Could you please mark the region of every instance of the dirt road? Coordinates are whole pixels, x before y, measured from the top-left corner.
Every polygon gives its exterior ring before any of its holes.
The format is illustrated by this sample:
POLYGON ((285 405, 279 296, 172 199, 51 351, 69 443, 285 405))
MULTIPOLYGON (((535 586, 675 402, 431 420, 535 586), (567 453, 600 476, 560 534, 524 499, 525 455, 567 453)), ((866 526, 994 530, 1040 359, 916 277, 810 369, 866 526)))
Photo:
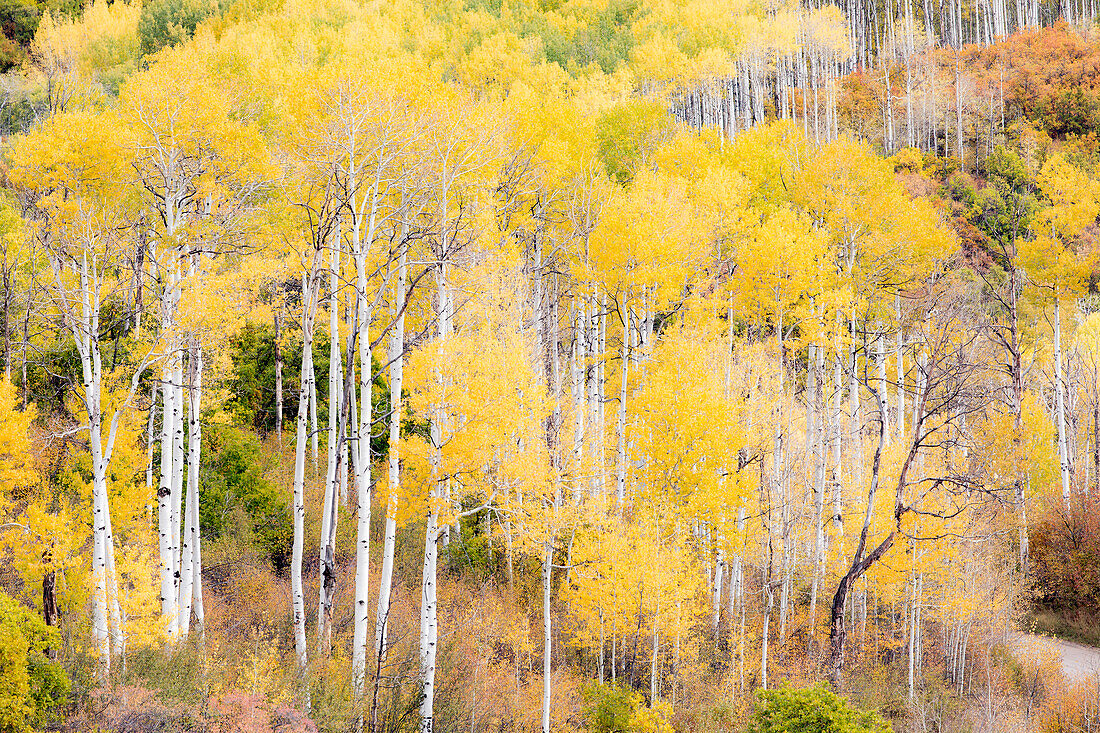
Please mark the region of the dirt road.
POLYGON ((1018 649, 1037 648, 1044 648, 1056 651, 1061 656, 1064 673, 1069 680, 1079 681, 1100 673, 1100 649, 1072 642, 1031 634, 1017 634, 1013 636, 1012 645, 1018 649))

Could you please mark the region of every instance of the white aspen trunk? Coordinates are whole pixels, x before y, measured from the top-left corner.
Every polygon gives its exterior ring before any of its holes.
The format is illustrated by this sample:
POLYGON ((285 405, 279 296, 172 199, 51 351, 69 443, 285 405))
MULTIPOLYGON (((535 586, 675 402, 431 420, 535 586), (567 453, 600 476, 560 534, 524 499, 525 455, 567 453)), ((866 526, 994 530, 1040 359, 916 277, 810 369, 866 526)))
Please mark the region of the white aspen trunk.
POLYGON ((193 594, 193 575, 194 565, 192 541, 193 533, 193 504, 195 498, 191 490, 191 480, 188 474, 188 487, 184 502, 184 529, 180 571, 179 598, 177 602, 178 614, 177 626, 180 638, 186 638, 189 632, 193 594))
POLYGON ((589 358, 587 363, 582 366, 586 387, 586 403, 588 438, 592 442, 591 465, 589 476, 589 495, 594 498, 602 492, 600 481, 602 467, 599 463, 599 447, 603 437, 600 433, 598 396, 599 360, 603 357, 600 348, 600 336, 598 306, 596 298, 592 295, 585 299, 591 301, 591 312, 586 305, 586 340, 589 345, 589 358))
POLYGON ((295 464, 293 491, 293 523, 294 527, 291 569, 292 597, 294 620, 295 650, 299 674, 303 679, 303 693, 305 709, 309 710, 310 698, 308 682, 305 678, 308 665, 305 607, 302 578, 305 509, 304 496, 307 426, 310 396, 313 391, 311 359, 314 319, 319 286, 318 265, 321 252, 317 250, 308 276, 303 277, 303 316, 302 321, 303 343, 301 374, 296 425, 295 464))
MULTIPOLYGON (((787 575, 789 559, 790 525, 789 517, 790 507, 790 500, 786 478, 785 463, 786 456, 783 424, 785 414, 781 397, 777 405, 773 460, 773 474, 777 497, 780 502, 780 539, 782 546, 782 563, 780 572, 783 578, 780 596, 780 615, 779 644, 783 644, 785 640, 787 605, 788 598, 787 575)), ((785 394, 785 381, 786 371, 785 364, 784 325, 783 312, 779 309, 776 328, 778 347, 779 395, 785 394)))
POLYGON ((825 348, 815 345, 812 348, 812 362, 809 366, 813 377, 814 391, 811 408, 813 432, 809 439, 813 447, 814 461, 813 475, 814 547, 813 574, 811 585, 811 602, 808 640, 811 645, 816 635, 816 616, 819 588, 824 562, 824 500, 826 457, 826 430, 825 419, 826 389, 825 348))
POLYGON ((744 695, 745 687, 745 651, 746 629, 745 599, 744 586, 744 569, 743 562, 739 560, 740 569, 738 586, 740 625, 739 631, 738 654, 738 663, 739 693, 744 695))
MULTIPOLYGON (((199 639, 203 639, 203 629, 205 614, 203 599, 201 539, 200 513, 201 485, 197 482, 200 477, 199 471, 196 470, 195 502, 192 506, 193 515, 192 519, 193 535, 192 612, 199 639)), ((195 457, 195 466, 201 466, 201 437, 202 431, 201 422, 196 422, 196 443, 198 447, 195 457)), ((200 407, 199 397, 196 397, 196 411, 200 407)), ((199 354, 199 366, 200 372, 202 362, 200 349, 199 354)))
MULTIPOLYGON (((366 269, 366 250, 373 238, 375 212, 373 203, 366 243, 360 243, 358 227, 353 227, 353 240, 357 285, 357 337, 360 365, 360 407, 357 437, 353 449, 356 455, 357 529, 352 671, 353 693, 357 699, 362 696, 366 675, 366 658, 369 623, 370 538, 371 510, 371 450, 370 441, 373 421, 372 402, 373 369, 370 350, 370 326, 373 316, 368 296, 368 277, 366 269)), ((380 588, 376 627, 376 649, 379 661, 384 650, 384 625, 389 603, 388 597, 384 607, 380 588)), ((403 278, 399 278, 397 292, 403 295, 403 278)), ((390 513, 388 500, 386 513, 388 538, 390 513)), ((392 547, 389 561, 392 574, 392 547)), ((389 450, 394 451, 396 447, 391 444, 389 450)))
POLYGON ((657 673, 658 669, 659 651, 659 628, 658 624, 659 612, 659 608, 653 619, 652 642, 651 666, 650 679, 650 704, 651 708, 658 701, 658 689, 657 685, 658 677, 657 673))
MULTIPOLYGON (((178 615, 178 601, 180 579, 180 570, 182 555, 183 506, 184 484, 187 456, 185 450, 185 443, 183 353, 179 351, 176 356, 172 388, 176 391, 173 403, 173 447, 172 484, 173 564, 173 574, 176 611, 178 615)), ((178 637, 178 616, 172 630, 174 637, 178 637)), ((175 300, 178 306, 179 294, 175 300)))
POLYGON ((793 568, 795 560, 794 553, 789 535, 789 524, 785 522, 784 536, 783 575, 780 603, 780 614, 779 643, 781 647, 785 645, 786 640, 788 606, 792 581, 793 568))
POLYGON ((914 667, 915 655, 916 629, 916 608, 917 604, 916 591, 916 580, 914 576, 909 583, 911 590, 910 596, 911 598, 909 619, 908 650, 908 695, 910 702, 915 699, 914 667))
MULTIPOLYGON (((113 656, 122 656, 125 651, 125 638, 122 613, 120 608, 118 586, 118 578, 116 570, 113 538, 112 521, 110 516, 108 495, 106 488, 106 470, 109 459, 103 459, 102 500, 104 505, 107 509, 104 516, 106 527, 104 539, 104 551, 106 567, 106 583, 108 606, 111 649, 113 656)), ((109 438, 108 443, 113 442, 113 438, 109 438)))
MULTIPOLYGON (((427 513, 421 595, 421 609, 419 651, 421 689, 420 716, 420 733, 432 733, 434 717, 434 686, 438 632, 437 615, 437 561, 440 536, 438 517, 438 504, 448 499, 447 477, 441 475, 441 449, 448 426, 447 404, 432 405, 430 432, 432 446, 429 503, 427 513)), ((441 206, 440 257, 435 271, 437 312, 437 337, 442 341, 451 335, 451 307, 447 269, 448 246, 446 238, 447 192, 444 186, 441 206)), ((440 384, 445 384, 446 377, 437 364, 434 377, 440 384)))
POLYGON ((191 578, 191 607, 196 623, 201 626, 205 614, 201 607, 201 528, 200 524, 201 494, 201 447, 202 443, 201 402, 203 385, 202 374, 204 363, 204 355, 201 345, 196 345, 194 352, 195 364, 195 373, 190 401, 192 410, 189 459, 191 467, 189 477, 193 476, 189 490, 195 496, 192 505, 191 530, 192 563, 191 578))
POLYGON ((768 656, 769 638, 770 618, 773 596, 770 577, 765 579, 765 587, 764 591, 766 599, 763 611, 763 615, 761 641, 761 658, 760 677, 762 689, 767 689, 768 685, 768 656))
MULTIPOLYGON (((618 656, 617 653, 617 625, 613 616, 611 643, 610 675, 611 683, 614 687, 617 681, 617 669, 616 665, 618 656)), ((613 594, 612 598, 613 606, 617 612, 617 596, 613 594)))
POLYGON ((543 626, 542 701, 542 710, 541 729, 542 733, 550 733, 551 674, 552 629, 551 624, 551 577, 553 552, 550 543, 545 543, 543 551, 542 576, 543 626))
POLYGON ((843 374, 840 355, 838 351, 834 365, 832 424, 832 455, 831 480, 833 508, 832 523, 838 545, 842 541, 843 531, 843 512, 842 489, 840 476, 841 466, 841 408, 843 383, 843 374))
MULTIPOLYGON (((433 505, 427 513, 422 579, 422 593, 420 619, 419 654, 421 690, 420 713, 420 733, 432 733, 433 727, 434 688, 437 637, 436 578, 437 545, 439 537, 437 513, 433 505)), ((432 499, 439 501, 439 489, 432 488, 432 499)))
POLYGON ((600 642, 597 665, 598 669, 598 683, 602 686, 605 682, 605 652, 606 646, 605 629, 603 607, 599 607, 599 620, 600 642))
POLYGON ((330 283, 328 308, 329 316, 329 398, 326 478, 318 562, 317 646, 319 654, 328 655, 331 641, 331 617, 336 571, 334 554, 338 513, 341 462, 338 455, 342 450, 340 443, 340 426, 343 397, 342 361, 339 332, 339 300, 337 296, 339 285, 340 257, 339 241, 334 241, 331 248, 330 283))
POLYGON ((605 293, 601 298, 601 303, 598 326, 599 360, 597 367, 595 401, 597 413, 596 428, 596 434, 599 467, 598 471, 599 493, 601 500, 606 500, 607 485, 606 450, 605 444, 606 426, 605 401, 606 395, 607 337, 607 297, 605 293))
POLYGON ((961 167, 966 170, 965 162, 963 136, 962 109, 962 99, 960 79, 960 63, 957 43, 954 50, 955 70, 955 91, 957 155, 961 167))
POLYGON ((580 485, 583 469, 585 423, 587 408, 587 386, 585 378, 586 346, 585 340, 587 315, 585 302, 581 300, 580 304, 574 303, 574 339, 571 369, 574 409, 573 473, 574 477, 573 489, 574 505, 580 501, 580 485))
POLYGON ((897 379, 897 432, 899 436, 904 436, 906 428, 905 365, 904 367, 904 333, 901 308, 900 293, 895 293, 895 300, 897 327, 896 357, 897 379))
POLYGON ((150 392, 150 397, 149 414, 146 437, 147 455, 146 478, 146 487, 147 491, 152 492, 153 484, 155 421, 157 398, 159 391, 155 383, 150 392))
POLYGON ((407 247, 402 243, 394 301, 394 307, 398 311, 390 338, 388 354, 389 365, 390 399, 388 450, 388 487, 384 545, 376 615, 376 650, 379 660, 384 659, 387 643, 387 632, 393 574, 396 537, 396 515, 400 476, 400 442, 401 419, 404 409, 402 400, 405 320, 404 303, 407 272, 407 247))
POLYGON ((283 297, 281 287, 275 289, 275 297, 279 300, 274 309, 274 345, 273 349, 274 363, 275 395, 275 431, 278 443, 281 449, 283 436, 283 417, 284 413, 283 386, 283 358, 281 342, 282 318, 283 297))
POLYGON ((1062 494, 1067 511, 1071 504, 1071 489, 1067 437, 1062 359, 1061 336, 1060 299, 1056 295, 1055 300, 1054 335, 1056 416, 1058 448, 1061 472, 1062 494))
MULTIPOLYGON (((119 601, 107 483, 107 473, 110 463, 119 420, 134 393, 145 367, 144 362, 132 379, 130 392, 123 406, 115 410, 105 444, 103 440, 102 385, 102 366, 98 341, 100 300, 99 278, 94 255, 91 269, 85 254, 74 269, 80 277, 79 317, 65 315, 66 325, 72 335, 81 363, 84 390, 83 399, 88 418, 89 440, 93 469, 92 505, 93 513, 93 528, 92 573, 95 586, 92 617, 93 639, 100 658, 97 676, 102 683, 109 680, 112 654, 124 654, 124 636, 119 601)), ((60 293, 70 300, 61 279, 61 264, 56 260, 51 260, 60 293)))
POLYGON ((627 461, 626 419, 627 415, 627 394, 630 356, 629 351, 631 327, 630 322, 630 311, 627 309, 624 321, 620 359, 621 374, 617 423, 616 495, 618 513, 621 518, 624 510, 627 461))
POLYGON ((173 369, 169 362, 164 368, 164 372, 161 441, 160 474, 158 492, 158 529, 160 569, 160 590, 161 616, 165 623, 165 629, 170 640, 174 638, 174 628, 178 623, 178 616, 175 607, 176 598, 174 580, 172 502, 171 504, 174 442, 172 437, 175 391, 171 384, 173 369))
POLYGON ((878 389, 878 400, 881 407, 881 417, 884 426, 885 444, 889 446, 892 436, 892 432, 890 427, 889 404, 887 393, 887 374, 885 336, 880 332, 876 338, 876 358, 878 389))
MULTIPOLYGON (((90 415, 90 432, 89 441, 92 448, 93 472, 94 477, 93 490, 93 553, 92 562, 95 591, 93 610, 93 639, 99 654, 99 677, 103 682, 109 678, 111 659, 111 648, 108 624, 108 573, 106 563, 106 551, 107 525, 109 513, 105 483, 99 480, 101 462, 101 433, 99 415, 90 415)), ((91 369, 86 366, 86 390, 90 388, 98 395, 98 384, 93 384, 89 378, 91 369)), ((86 391, 86 403, 89 407, 97 403, 92 391, 86 391)))
POLYGON ((318 410, 318 400, 316 388, 316 376, 311 345, 310 351, 306 355, 308 362, 309 379, 310 391, 308 395, 309 437, 311 445, 313 466, 317 469, 319 462, 319 433, 318 410))
POLYGON ((723 592, 723 584, 725 572, 725 561, 720 536, 718 536, 716 544, 714 579, 712 586, 712 619, 711 626, 716 638, 719 629, 723 592))
POLYGON ((923 663, 923 628, 922 624, 923 612, 923 573, 919 573, 917 577, 916 606, 916 646, 915 665, 918 672, 922 669, 923 663))
POLYGON ((198 438, 199 406, 195 401, 198 397, 197 380, 201 379, 201 367, 197 362, 197 348, 191 350, 189 361, 190 378, 187 391, 188 401, 188 431, 187 436, 188 452, 186 482, 181 560, 179 570, 180 578, 177 603, 178 615, 177 623, 179 636, 184 639, 189 632, 193 595, 194 545, 195 528, 194 523, 196 495, 199 485, 199 447, 196 442, 198 438))
POLYGON ((652 347, 654 322, 652 302, 655 296, 650 294, 648 286, 645 292, 645 305, 644 326, 643 339, 644 349, 648 352, 652 347))
MULTIPOLYGON (((348 302, 344 303, 347 334, 346 339, 346 363, 343 368, 348 369, 342 383, 346 380, 347 399, 348 403, 345 408, 342 404, 343 439, 338 448, 340 452, 339 469, 339 496, 340 506, 347 507, 349 482, 359 477, 359 454, 356 449, 359 434, 358 427, 359 423, 358 402, 355 388, 356 366, 355 345, 358 340, 357 327, 357 318, 362 311, 358 308, 358 296, 349 296, 348 302), (354 306, 350 297, 355 297, 354 306)), ((370 371, 369 364, 366 371, 370 371)))

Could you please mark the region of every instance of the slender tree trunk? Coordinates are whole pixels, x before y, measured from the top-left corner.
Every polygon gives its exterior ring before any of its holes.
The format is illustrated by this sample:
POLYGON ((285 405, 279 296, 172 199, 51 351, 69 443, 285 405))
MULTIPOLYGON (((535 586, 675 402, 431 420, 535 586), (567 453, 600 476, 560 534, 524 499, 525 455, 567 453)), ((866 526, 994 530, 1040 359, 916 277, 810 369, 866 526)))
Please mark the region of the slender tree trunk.
POLYGON ((658 699, 658 684, 659 640, 659 627, 658 623, 659 613, 659 608, 654 617, 652 633, 652 647, 651 662, 650 685, 650 705, 652 708, 658 699))
POLYGON ((11 382, 11 348, 10 315, 12 293, 11 270, 8 266, 6 251, 0 268, 3 278, 3 312, 2 323, 4 342, 4 377, 7 382, 11 382))
POLYGON ((179 613, 178 624, 181 637, 186 637, 189 631, 194 592, 195 562, 195 552, 199 533, 197 524, 201 445, 200 421, 202 364, 201 347, 196 345, 190 351, 190 368, 191 372, 188 389, 188 431, 187 490, 186 495, 183 546, 180 568, 180 584, 178 604, 179 613))
POLYGON ((282 303, 281 290, 277 289, 278 304, 274 304, 274 359, 275 381, 275 433, 280 448, 282 444, 284 406, 283 369, 283 357, 281 344, 282 324, 282 303))
POLYGON ((318 591, 317 640, 318 654, 327 656, 331 645, 332 606, 334 598, 336 577, 335 556, 335 545, 338 516, 340 475, 342 466, 341 417, 343 410, 343 376, 339 329, 339 301, 337 294, 339 286, 340 254, 338 242, 334 241, 331 248, 330 283, 328 304, 329 316, 329 400, 326 478, 318 560, 318 591))
POLYGON ((293 490, 293 538, 291 572, 292 596, 294 619, 295 650, 299 674, 302 678, 302 690, 304 706, 308 710, 310 706, 310 694, 308 681, 306 677, 308 665, 305 606, 302 577, 305 505, 304 500, 306 451, 308 438, 307 429, 310 396, 313 392, 311 356, 315 315, 320 281, 319 272, 320 248, 314 252, 314 259, 308 276, 303 277, 302 299, 303 303, 302 331, 303 344, 301 374, 296 425, 295 462, 293 490))
POLYGON ((543 642, 542 683, 542 712, 541 729, 542 733, 550 733, 551 674, 552 629, 551 624, 551 583, 553 551, 550 543, 545 543, 543 548, 542 581, 543 642))
POLYGON ((771 586, 770 573, 766 575, 764 592, 765 598, 764 602, 761 639, 761 652, 760 685, 762 689, 768 689, 768 664, 771 608, 773 604, 773 594, 771 586))
MULTIPOLYGON (((434 508, 428 509, 425 532, 425 548, 423 561, 419 648, 421 692, 420 713, 420 733, 433 733, 434 686, 437 638, 436 578, 437 547, 439 538, 438 516, 434 508)), ((435 501, 439 501, 439 489, 433 489, 432 494, 435 501)))
POLYGON ((311 345, 309 352, 307 353, 309 378, 308 382, 310 389, 308 396, 309 436, 312 452, 313 470, 317 470, 319 463, 319 436, 318 403, 316 376, 311 345))
POLYGON ((620 357, 620 366, 621 372, 617 424, 616 496, 618 513, 622 518, 625 502, 625 491, 627 467, 627 451, 626 428, 629 363, 630 359, 629 350, 631 327, 630 311, 626 309, 622 339, 620 357))
POLYGON ((1071 506, 1071 489, 1069 459, 1067 436, 1062 358, 1061 333, 1060 298, 1055 296, 1054 322, 1055 389, 1056 403, 1056 421, 1059 458, 1061 471, 1062 495, 1067 511, 1071 506))
MULTIPOLYGON (((440 503, 449 499, 448 477, 443 475, 441 451, 449 426, 446 404, 434 404, 432 408, 430 430, 431 446, 431 470, 429 500, 427 511, 423 568, 419 652, 421 689, 420 716, 420 733, 432 733, 434 716, 434 684, 436 669, 437 635, 437 566, 438 544, 441 540, 437 508, 440 503)), ((448 278, 448 245, 446 236, 447 192, 444 186, 440 215, 439 258, 435 271, 436 293, 437 338, 445 341, 451 334, 451 299, 448 278)), ((441 386, 445 386, 447 377, 437 364, 434 378, 441 386)))
MULTIPOLYGON (((373 418, 372 389, 374 375, 370 347, 370 327, 373 315, 368 295, 368 276, 366 268, 366 250, 371 244, 374 234, 375 211, 373 202, 366 242, 360 242, 357 227, 353 234, 353 240, 357 285, 356 324, 360 366, 359 401, 361 406, 353 451, 357 458, 355 462, 357 502, 356 568, 352 668, 353 693, 357 699, 362 695, 365 683, 367 642, 369 626, 370 534, 372 504, 371 485, 371 439, 373 418)), ((384 607, 381 589, 377 611, 375 649, 377 663, 381 665, 384 652, 384 626, 389 607, 388 596, 384 607)), ((371 730, 376 728, 376 707, 372 706, 371 730)), ((387 539, 389 544, 389 500, 386 509, 387 539)), ((399 282, 397 292, 403 294, 403 283, 399 282)), ((349 349, 349 362, 355 359, 349 349)), ((392 573, 392 551, 391 547, 390 566, 392 573)), ((394 452, 395 446, 390 444, 389 450, 394 452)))
POLYGON ((106 498, 106 487, 100 485, 98 478, 99 472, 101 436, 98 416, 93 416, 90 422, 90 443, 92 447, 93 473, 95 477, 93 485, 93 551, 92 562, 95 591, 93 610, 93 638, 99 657, 98 675, 101 682, 105 682, 109 677, 111 661, 111 649, 108 622, 108 601, 106 553, 106 528, 108 509, 106 498))
POLYGON ((1093 438, 1092 442, 1093 474, 1092 482, 1094 491, 1100 496, 1100 390, 1097 389, 1097 384, 1094 376, 1093 385, 1093 438))
POLYGON ((404 309, 405 287, 407 272, 407 248, 402 244, 396 283, 394 287, 394 305, 396 317, 390 339, 388 352, 390 391, 390 412, 388 420, 388 485, 383 553, 376 618, 376 653, 383 659, 385 652, 393 573, 396 535, 396 515, 400 476, 400 465, 401 421, 404 410, 402 398, 405 324, 404 309))
POLYGON ((958 49, 957 44, 954 50, 955 72, 955 93, 956 131, 957 149, 956 151, 961 167, 966 170, 963 137, 962 108, 962 102, 960 64, 958 49))
POLYGON ((173 436, 174 404, 176 392, 171 383, 173 368, 170 362, 165 365, 163 372, 165 379, 163 386, 160 471, 159 487, 157 493, 158 505, 159 552, 160 562, 160 597, 162 618, 168 621, 167 627, 169 639, 174 638, 174 628, 178 623, 178 615, 175 608, 176 596, 173 576, 175 571, 173 558, 174 554, 174 542, 172 512, 172 473, 174 446, 173 436))

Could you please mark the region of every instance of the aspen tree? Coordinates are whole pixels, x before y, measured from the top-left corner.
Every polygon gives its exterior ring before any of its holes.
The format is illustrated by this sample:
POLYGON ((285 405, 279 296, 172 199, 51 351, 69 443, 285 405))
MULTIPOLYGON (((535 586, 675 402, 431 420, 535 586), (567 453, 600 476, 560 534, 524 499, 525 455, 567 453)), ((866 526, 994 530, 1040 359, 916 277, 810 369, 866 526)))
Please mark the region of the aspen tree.
MULTIPOLYGON (((314 138, 306 141, 306 154, 319 169, 331 169, 347 224, 347 237, 355 273, 354 309, 349 305, 348 321, 354 327, 348 337, 348 394, 354 399, 354 355, 351 345, 357 345, 360 365, 358 417, 349 404, 340 409, 341 421, 333 422, 330 399, 330 426, 350 438, 358 506, 352 670, 353 694, 361 697, 365 680, 369 618, 370 468, 371 403, 373 382, 370 327, 374 321, 374 303, 367 258, 380 235, 396 225, 396 217, 408 217, 403 199, 398 205, 391 200, 393 188, 407 185, 402 156, 416 137, 404 99, 389 86, 395 82, 376 69, 360 69, 350 65, 336 68, 317 94, 314 124, 318 130, 314 138), (352 80, 362 73, 376 76, 377 90, 352 80)), ((380 665, 384 652, 383 631, 393 564, 392 520, 387 507, 387 542, 384 550, 375 646, 380 665)), ((329 538, 327 554, 334 550, 335 485, 325 495, 329 538)), ((329 584, 321 605, 331 613, 333 587, 329 584)), ((336 287, 338 267, 334 250, 332 287, 336 287)))
POLYGON ((343 423, 345 416, 343 373, 339 326, 339 305, 341 234, 338 226, 329 239, 330 256, 328 301, 329 319, 329 389, 327 457, 319 555, 318 587, 317 646, 319 655, 327 656, 331 643, 331 615, 336 572, 335 555, 336 526, 338 517, 340 471, 343 464, 342 453, 343 423))
POLYGON ((1096 183, 1061 156, 1052 156, 1045 164, 1038 178, 1041 189, 1051 202, 1051 207, 1039 211, 1039 228, 1049 230, 1050 237, 1044 232, 1022 242, 1019 249, 1021 263, 1034 284, 1051 291, 1054 301, 1053 335, 1055 416, 1063 502, 1069 509, 1072 499, 1070 454, 1066 413, 1066 389, 1063 364, 1061 301, 1064 295, 1080 292, 1092 264, 1086 256, 1075 251, 1071 244, 1084 227, 1094 223, 1100 210, 1096 183))
MULTIPOLYGON (((308 355, 312 349, 314 322, 320 297, 321 279, 321 263, 324 239, 329 234, 322 229, 314 232, 313 245, 308 268, 302 275, 302 318, 303 348, 298 405, 295 450, 293 513, 294 533, 291 566, 292 596, 294 619, 295 652, 299 675, 306 676, 308 664, 305 618, 305 602, 301 576, 303 556, 305 506, 304 502, 307 413, 309 396, 312 389, 310 384, 311 374, 308 355)), ((308 679, 303 679, 303 700, 307 711, 310 705, 308 679)))
MULTIPOLYGON (((932 319, 924 321, 921 335, 927 357, 921 364, 923 389, 917 397, 919 406, 911 433, 903 448, 895 479, 894 468, 884 474, 885 421, 879 420, 862 524, 848 569, 841 577, 832 604, 830 627, 830 645, 827 662, 828 677, 833 687, 842 688, 847 633, 846 602, 855 582, 894 547, 906 516, 917 510, 923 516, 936 516, 935 499, 910 493, 907 489, 916 482, 927 482, 948 492, 965 492, 971 480, 965 461, 957 467, 950 461, 938 466, 918 459, 942 440, 951 440, 965 414, 981 407, 989 398, 976 378, 978 369, 974 360, 977 331, 967 306, 950 300, 950 292, 936 295, 941 302, 953 303, 951 308, 944 307, 932 319), (875 528, 877 493, 880 483, 890 481, 893 509, 883 526, 875 528), (912 505, 907 502, 922 500, 929 504, 912 505), (969 330, 963 325, 971 321, 969 330)), ((869 379, 862 386, 872 394, 877 393, 869 379)), ((886 407, 879 404, 880 413, 886 407)))
MULTIPOLYGON (((442 416, 439 430, 425 441, 419 435, 403 441, 405 460, 418 477, 428 479, 420 508, 428 516, 421 607, 420 669, 426 697, 432 693, 438 629, 435 573, 438 554, 432 551, 442 524, 487 510, 503 493, 504 485, 532 482, 524 490, 538 494, 545 462, 539 443, 530 441, 545 418, 545 401, 534 370, 522 365, 529 364, 526 340, 516 324, 522 323, 522 299, 515 299, 514 272, 499 269, 495 262, 465 276, 481 283, 479 295, 466 302, 450 336, 436 339, 410 355, 407 378, 410 389, 409 404, 416 414, 442 416), (450 515, 449 503, 437 487, 441 476, 463 476, 463 486, 477 501, 477 506, 450 515), (521 390, 501 388, 518 378, 521 390), (447 374, 446 382, 439 379, 439 374, 447 374)), ((431 726, 431 708, 422 708, 423 725, 431 726)), ((539 541, 537 546, 540 558, 545 542, 539 541)))
MULTIPOLYGON (((234 116, 231 100, 206 70, 207 59, 191 48, 168 54, 149 70, 130 79, 121 94, 121 120, 130 129, 132 163, 152 219, 159 222, 153 234, 164 245, 156 249, 162 260, 156 263, 162 283, 160 326, 168 357, 162 371, 165 377, 161 442, 161 478, 158 490, 158 510, 161 533, 160 558, 162 615, 166 620, 169 642, 178 638, 183 553, 178 541, 183 528, 184 450, 183 357, 185 342, 179 318, 183 285, 195 266, 201 269, 202 252, 232 247, 235 233, 263 185, 273 175, 256 127, 234 116), (164 78, 184 79, 184 84, 164 85, 164 78)), ((201 401, 201 383, 193 398, 201 401)))
POLYGON ((109 674, 112 652, 121 652, 122 628, 107 482, 121 420, 136 395, 142 375, 160 355, 158 341, 140 347, 142 355, 134 367, 122 399, 107 419, 104 403, 113 385, 106 383, 102 356, 100 319, 105 300, 127 284, 115 280, 111 265, 123 243, 118 235, 127 209, 116 206, 125 157, 119 138, 108 131, 118 118, 81 112, 57 117, 34 134, 22 140, 13 152, 12 180, 27 195, 53 277, 42 284, 75 346, 80 359, 82 384, 79 393, 87 421, 93 478, 92 494, 93 530, 92 572, 95 583, 93 610, 93 635, 99 658, 98 676, 105 680, 109 674), (77 147, 61 142, 73 140, 81 141, 77 147))

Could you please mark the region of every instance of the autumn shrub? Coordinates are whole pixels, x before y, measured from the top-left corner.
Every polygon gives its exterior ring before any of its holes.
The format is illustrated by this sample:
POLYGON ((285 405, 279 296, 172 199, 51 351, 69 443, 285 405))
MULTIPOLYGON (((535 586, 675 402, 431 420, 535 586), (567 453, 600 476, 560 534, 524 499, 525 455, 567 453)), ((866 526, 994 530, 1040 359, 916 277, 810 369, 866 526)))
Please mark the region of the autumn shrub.
POLYGON ((1039 710, 1038 719, 1038 733, 1083 733, 1100 729, 1100 675, 1095 675, 1091 678, 1074 684, 1065 685, 1050 691, 1039 710))
POLYGON ((201 726, 201 712, 199 706, 193 703, 187 704, 176 701, 167 702, 158 698, 156 691, 137 685, 127 685, 112 689, 99 689, 92 692, 81 715, 71 717, 67 722, 70 727, 77 730, 89 730, 101 733, 149 733, 163 731, 191 731, 201 726))
POLYGON ((299 710, 284 705, 274 706, 263 695, 249 694, 238 690, 234 690, 211 699, 207 719, 209 733, 317 733, 318 729, 316 723, 299 710))
POLYGON ((1035 710, 1050 696, 1065 686, 1060 654, 1053 648, 1043 645, 1030 645, 1010 654, 1008 650, 998 651, 994 657, 999 663, 1010 691, 1014 693, 1024 708, 1026 716, 1030 718, 1035 710))
POLYGON ((678 702, 671 721, 674 730, 678 733, 731 733, 743 731, 748 715, 747 699, 742 696, 732 701, 728 699, 713 699, 716 693, 721 694, 719 689, 711 683, 701 699, 694 697, 687 697, 684 702, 678 702))
POLYGON ((160 700, 192 703, 201 700, 205 694, 202 671, 201 652, 194 637, 190 637, 187 641, 174 646, 147 646, 133 651, 128 662, 128 680, 154 692, 160 700))
POLYGON ((885 720, 875 713, 857 709, 820 684, 814 687, 798 689, 786 686, 774 689, 757 691, 755 706, 748 733, 888 733, 891 729, 885 720))
POLYGON ((161 700, 155 691, 141 686, 130 685, 108 690, 99 690, 94 693, 84 714, 70 718, 67 722, 72 730, 87 730, 109 733, 317 733, 317 724, 301 711, 272 700, 264 695, 234 689, 210 696, 202 701, 183 702, 161 700))
POLYGON ((1031 526, 1029 542, 1032 576, 1032 596, 1035 608, 1035 619, 1041 630, 1074 637, 1093 642, 1100 640, 1100 500, 1096 497, 1077 496, 1068 509, 1057 502, 1031 526))
POLYGON ((51 722, 69 692, 69 682, 62 668, 47 656, 48 649, 57 647, 59 639, 55 629, 46 625, 36 614, 0 590, 0 733, 19 733, 36 730, 51 722))
POLYGON ((655 700, 649 707, 638 692, 616 685, 591 684, 583 687, 581 691, 584 706, 583 714, 588 730, 594 733, 672 733, 671 721, 672 709, 668 703, 655 700))
POLYGON ((911 729, 919 730, 956 731, 971 730, 967 720, 972 711, 967 705, 965 698, 958 695, 955 686, 941 675, 926 674, 914 699, 908 702, 903 695, 901 702, 907 705, 907 711, 891 711, 881 710, 885 716, 894 719, 903 719, 907 716, 911 724, 911 729))
POLYGON ((845 691, 850 702, 862 708, 875 710, 885 717, 891 719, 900 719, 905 715, 907 704, 907 680, 904 669, 895 664, 885 662, 877 655, 866 655, 866 657, 854 663, 846 679, 845 691))

